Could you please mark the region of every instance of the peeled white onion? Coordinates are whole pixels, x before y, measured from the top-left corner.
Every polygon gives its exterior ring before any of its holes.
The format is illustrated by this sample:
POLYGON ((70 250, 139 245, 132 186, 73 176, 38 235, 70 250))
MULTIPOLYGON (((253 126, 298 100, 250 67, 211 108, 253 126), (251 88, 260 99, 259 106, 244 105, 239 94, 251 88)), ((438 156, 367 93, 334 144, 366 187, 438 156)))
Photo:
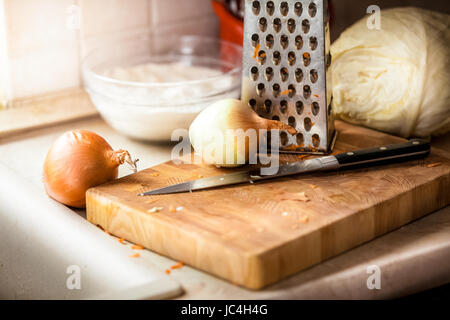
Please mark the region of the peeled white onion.
POLYGON ((257 140, 259 136, 259 130, 285 130, 293 134, 297 133, 295 129, 282 122, 274 120, 269 120, 261 117, 246 104, 239 100, 233 99, 225 99, 214 103, 203 110, 192 123, 189 130, 189 135, 191 143, 196 153, 201 156, 205 163, 223 167, 236 167, 244 164, 248 161, 250 156, 254 156, 258 152, 258 147, 256 139, 252 144, 249 139, 246 139, 245 134, 253 132, 257 140))

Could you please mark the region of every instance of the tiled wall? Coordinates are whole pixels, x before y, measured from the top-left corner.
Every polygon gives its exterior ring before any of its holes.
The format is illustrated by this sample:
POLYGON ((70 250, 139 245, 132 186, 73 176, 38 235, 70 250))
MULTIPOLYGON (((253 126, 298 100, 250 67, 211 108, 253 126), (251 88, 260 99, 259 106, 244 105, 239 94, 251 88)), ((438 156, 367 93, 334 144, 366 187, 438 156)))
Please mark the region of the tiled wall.
MULTIPOLYGON (((6 40, 5 26, 0 23, 0 110, 5 107, 9 98, 9 77, 7 53, 6 43, 5 38, 6 40)), ((5 21, 4 8, 1 2, 4 0, 0 0, 0 21, 5 21)))
MULTIPOLYGON (((210 0, 0 0, 0 108, 9 90, 14 98, 27 97, 81 85, 80 74, 80 61, 89 50, 105 41, 124 38, 143 33, 158 34, 163 33, 196 34, 218 36, 218 23, 211 7, 210 0), (4 19, 1 18, 4 10, 4 19)), ((334 40, 348 25, 365 15, 366 8, 372 4, 377 4, 382 8, 404 5, 418 6, 449 13, 449 0, 332 0, 334 5, 335 19, 332 35, 334 40)))
MULTIPOLYGON (((1 22, 1 8, 0 12, 0 29, 5 31, 3 38, 0 31, 0 68, 1 66, 1 50, 6 51, 9 73, 10 90, 14 99, 80 86, 80 61, 89 50, 105 41, 116 40, 144 33, 150 34, 167 33, 198 34, 213 36, 218 36, 218 23, 211 7, 210 0, 0 0, 0 7, 4 9, 5 20, 1 22)), ((2 97, 2 83, 0 78, 0 102, 2 97)), ((0 73, 5 74, 6 70, 0 70, 0 73)))
POLYGON ((65 27, 67 14, 66 9, 75 1, 71 0, 4 0, 4 7, 6 19, 6 30, 9 66, 10 75, 13 97, 22 97, 79 85, 79 61, 77 33, 65 27))

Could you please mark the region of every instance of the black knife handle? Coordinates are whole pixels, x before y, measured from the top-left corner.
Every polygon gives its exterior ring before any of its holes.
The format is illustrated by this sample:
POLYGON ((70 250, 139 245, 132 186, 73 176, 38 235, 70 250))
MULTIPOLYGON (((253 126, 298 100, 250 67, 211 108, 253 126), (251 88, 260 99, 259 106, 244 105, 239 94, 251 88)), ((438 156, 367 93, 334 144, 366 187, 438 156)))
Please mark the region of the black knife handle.
POLYGON ((418 157, 423 157, 429 154, 430 150, 430 144, 428 141, 420 139, 413 139, 405 143, 389 145, 373 148, 364 149, 342 153, 334 156, 338 161, 341 167, 369 164, 386 163, 410 159, 418 157))

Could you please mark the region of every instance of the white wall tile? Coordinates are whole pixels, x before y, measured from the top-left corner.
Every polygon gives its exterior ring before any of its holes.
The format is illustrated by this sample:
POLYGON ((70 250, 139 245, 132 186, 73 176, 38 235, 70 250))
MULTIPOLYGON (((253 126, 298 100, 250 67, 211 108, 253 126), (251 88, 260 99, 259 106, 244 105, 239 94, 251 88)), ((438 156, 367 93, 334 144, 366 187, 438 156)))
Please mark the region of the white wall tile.
POLYGON ((84 37, 81 41, 81 57, 84 58, 92 50, 96 48, 101 47, 106 44, 115 43, 120 43, 121 41, 145 34, 151 34, 151 27, 141 27, 143 28, 128 29, 124 31, 108 33, 106 34, 96 36, 84 37))
POLYGON ((212 9, 210 0, 1 0, 4 4, 6 22, 3 26, 6 30, 8 48, 7 52, 11 77, 11 83, 13 98, 27 97, 81 85, 80 75, 81 59, 89 50, 106 42, 116 41, 144 34, 194 34, 218 37, 218 22, 212 9), (81 22, 80 29, 76 30, 66 27, 74 8, 79 9, 81 22))
POLYGON ((67 11, 70 6, 75 4, 75 0, 5 0, 6 26, 8 33, 8 42, 10 50, 14 51, 31 48, 47 46, 64 43, 64 44, 71 43, 76 40, 74 32, 65 26, 68 18, 68 13, 67 11))
POLYGON ((0 110, 6 107, 10 99, 10 75, 9 70, 8 55, 6 35, 6 24, 1 22, 5 22, 4 1, 0 0, 0 71, 0 110))
POLYGON ((213 10, 210 0, 149 0, 151 4, 150 8, 152 23, 152 29, 154 34, 190 34, 217 37, 219 33, 219 25, 218 20, 213 10))
POLYGON ((218 20, 214 17, 204 17, 206 18, 189 19, 183 20, 176 24, 175 23, 160 25, 162 26, 153 29, 153 34, 159 35, 164 34, 189 35, 196 35, 214 37, 218 37, 219 33, 219 29, 218 20))
POLYGON ((147 0, 147 16, 145 21, 143 11, 144 5, 141 0, 128 0, 126 8, 121 0, 108 1, 110 9, 109 18, 104 19, 114 21, 124 21, 120 27, 116 24, 113 29, 105 22, 100 23, 97 27, 93 26, 89 21, 99 15, 102 15, 105 8, 101 4, 106 0, 80 0, 82 11, 83 20, 82 29, 81 52, 83 58, 87 53, 94 48, 100 46, 104 43, 109 43, 115 41, 119 42, 124 39, 131 38, 144 34, 192 34, 212 36, 218 36, 218 22, 211 5, 210 0, 147 0), (147 24, 143 23, 147 20, 147 24))
POLYGON ((153 27, 160 27, 168 23, 178 23, 183 20, 188 20, 192 18, 205 18, 214 16, 214 12, 210 0, 149 0, 151 4, 150 8, 153 27))
POLYGON ((6 22, 5 26, 7 42, 7 56, 10 73, 10 85, 13 100, 14 99, 80 86, 78 31, 66 27, 70 12, 67 10, 76 4, 78 0, 4 0, 5 18, 6 22))
POLYGON ((149 4, 148 0, 79 0, 82 12, 82 34, 84 38, 115 32, 144 27, 149 26, 149 4))
POLYGON ((14 98, 26 97, 79 86, 80 82, 78 51, 78 44, 73 45, 41 47, 30 50, 25 50, 10 57, 10 64, 12 92, 14 98))

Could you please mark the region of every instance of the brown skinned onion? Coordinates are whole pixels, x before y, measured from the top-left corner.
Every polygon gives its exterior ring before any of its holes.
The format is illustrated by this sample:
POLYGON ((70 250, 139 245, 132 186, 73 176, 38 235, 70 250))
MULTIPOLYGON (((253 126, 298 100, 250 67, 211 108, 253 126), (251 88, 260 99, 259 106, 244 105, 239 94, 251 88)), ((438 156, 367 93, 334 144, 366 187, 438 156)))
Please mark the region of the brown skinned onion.
POLYGON ((73 130, 64 133, 55 141, 48 152, 44 163, 43 178, 45 189, 50 197, 66 205, 79 208, 85 208, 85 193, 90 188, 118 178, 118 167, 126 161, 136 172, 136 161, 132 160, 130 154, 125 150, 120 150, 114 151, 104 138, 93 132, 85 130, 73 130))

